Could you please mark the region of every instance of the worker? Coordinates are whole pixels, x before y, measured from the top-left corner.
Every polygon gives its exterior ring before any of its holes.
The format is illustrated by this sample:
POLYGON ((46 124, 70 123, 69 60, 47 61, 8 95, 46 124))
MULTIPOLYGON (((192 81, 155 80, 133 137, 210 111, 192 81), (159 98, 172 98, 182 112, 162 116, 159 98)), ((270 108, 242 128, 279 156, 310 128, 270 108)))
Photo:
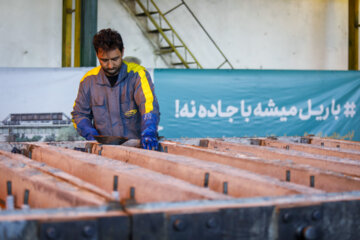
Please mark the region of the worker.
POLYGON ((145 68, 135 63, 130 63, 122 60, 124 53, 124 48, 121 35, 117 31, 110 29, 104 29, 96 33, 93 39, 93 43, 100 66, 94 68, 85 74, 80 83, 77 97, 72 112, 72 120, 76 129, 81 136, 88 140, 94 140, 94 136, 99 135, 125 137, 131 139, 140 139, 141 146, 145 149, 158 149, 158 136, 157 131, 160 115, 158 102, 154 90, 154 86, 149 73, 145 68))

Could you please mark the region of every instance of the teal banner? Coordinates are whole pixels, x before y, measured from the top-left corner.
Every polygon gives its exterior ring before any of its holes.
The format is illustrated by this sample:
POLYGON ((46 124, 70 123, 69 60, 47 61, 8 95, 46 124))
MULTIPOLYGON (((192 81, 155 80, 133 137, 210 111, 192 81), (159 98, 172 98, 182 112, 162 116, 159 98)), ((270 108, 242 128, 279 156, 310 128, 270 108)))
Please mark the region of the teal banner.
POLYGON ((273 70, 218 70, 154 69, 154 76, 156 91, 160 105, 161 117, 159 129, 159 134, 167 138, 192 137, 229 137, 272 136, 301 136, 311 134, 323 137, 331 137, 356 140, 360 141, 360 116, 357 109, 360 104, 360 71, 303 71, 273 70))

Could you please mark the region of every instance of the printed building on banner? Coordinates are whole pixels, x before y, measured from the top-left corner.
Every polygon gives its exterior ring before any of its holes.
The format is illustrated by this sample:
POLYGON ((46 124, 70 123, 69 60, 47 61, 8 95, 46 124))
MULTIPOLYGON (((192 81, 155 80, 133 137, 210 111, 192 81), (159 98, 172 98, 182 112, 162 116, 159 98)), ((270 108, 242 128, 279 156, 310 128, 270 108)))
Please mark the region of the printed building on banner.
MULTIPOLYGON (((8 115, 0 124, 0 141, 12 141, 10 142, 19 141, 54 141, 61 133, 63 131, 72 127, 71 119, 63 113, 59 112, 53 113, 13 113, 8 115)), ((74 138, 78 137, 75 134, 74 138)))

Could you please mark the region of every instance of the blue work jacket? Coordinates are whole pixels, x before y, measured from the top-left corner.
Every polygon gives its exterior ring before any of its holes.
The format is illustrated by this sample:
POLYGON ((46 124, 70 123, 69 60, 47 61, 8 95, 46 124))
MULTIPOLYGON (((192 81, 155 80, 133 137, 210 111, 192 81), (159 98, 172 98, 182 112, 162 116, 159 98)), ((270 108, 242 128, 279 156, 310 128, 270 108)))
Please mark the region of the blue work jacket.
POLYGON ((120 136, 134 139, 141 137, 141 126, 142 116, 148 113, 155 114, 159 122, 159 105, 154 90, 154 85, 149 74, 144 67, 134 63, 130 63, 123 61, 121 67, 117 81, 112 88, 101 66, 96 67, 85 74, 80 83, 78 94, 72 112, 72 120, 76 129, 80 121, 86 118, 93 122, 93 126, 100 135, 113 136, 120 136))

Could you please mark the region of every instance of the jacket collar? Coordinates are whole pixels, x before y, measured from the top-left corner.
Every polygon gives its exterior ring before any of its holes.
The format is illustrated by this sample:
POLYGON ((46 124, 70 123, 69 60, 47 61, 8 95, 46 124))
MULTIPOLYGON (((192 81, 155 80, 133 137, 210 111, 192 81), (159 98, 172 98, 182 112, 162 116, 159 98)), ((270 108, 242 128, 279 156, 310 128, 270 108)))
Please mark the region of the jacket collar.
POLYGON ((121 82, 126 78, 128 74, 127 69, 128 68, 127 64, 123 61, 122 62, 119 74, 118 80, 116 84, 115 85, 121 82))
MULTIPOLYGON (((115 85, 113 86, 116 86, 125 79, 128 73, 127 72, 127 65, 123 62, 122 62, 119 73, 118 79, 115 85)), ((96 83, 100 85, 103 85, 111 87, 111 86, 105 74, 102 67, 101 68, 99 73, 99 77, 97 79, 96 83)))

